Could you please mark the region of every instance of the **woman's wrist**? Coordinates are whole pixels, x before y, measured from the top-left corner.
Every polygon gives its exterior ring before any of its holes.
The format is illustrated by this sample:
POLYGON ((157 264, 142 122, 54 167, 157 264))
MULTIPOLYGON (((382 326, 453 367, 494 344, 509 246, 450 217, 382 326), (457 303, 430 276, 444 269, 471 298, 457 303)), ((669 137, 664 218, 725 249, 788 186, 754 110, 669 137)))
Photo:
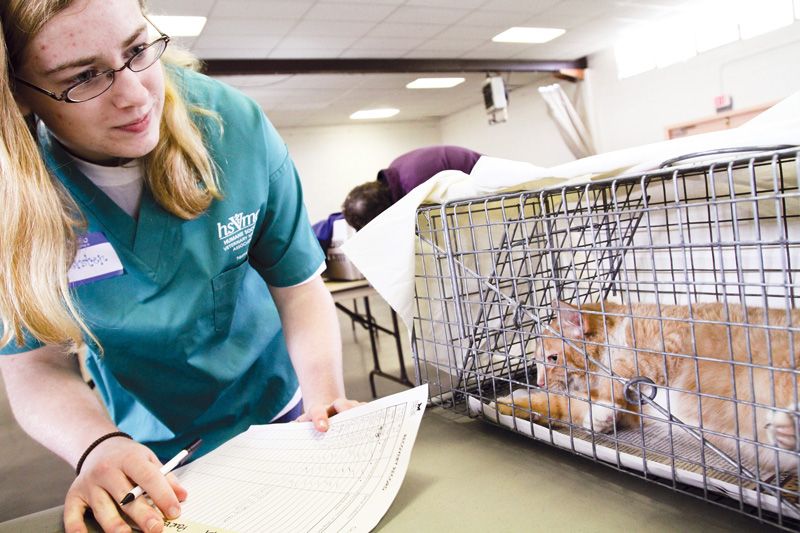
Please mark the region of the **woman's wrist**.
POLYGON ((89 445, 83 453, 77 463, 76 468, 76 476, 81 474, 80 473, 84 462, 91 452, 101 443, 111 438, 122 437, 132 440, 132 437, 126 433, 121 431, 114 431, 106 434, 98 438, 89 445))

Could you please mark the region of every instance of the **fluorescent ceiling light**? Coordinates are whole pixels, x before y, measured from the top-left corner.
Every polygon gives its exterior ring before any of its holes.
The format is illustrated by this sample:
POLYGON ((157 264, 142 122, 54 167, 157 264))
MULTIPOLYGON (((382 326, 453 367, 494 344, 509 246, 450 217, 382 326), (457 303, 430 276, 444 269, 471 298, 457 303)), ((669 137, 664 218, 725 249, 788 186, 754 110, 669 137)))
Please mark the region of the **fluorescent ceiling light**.
POLYGON ((464 82, 466 78, 460 77, 446 77, 442 78, 419 78, 405 85, 409 89, 429 89, 452 88, 464 82))
POLYGON ((350 115, 350 118, 354 120, 362 120, 386 118, 399 114, 399 110, 394 108, 380 108, 376 109, 360 110, 350 115))
POLYGON ((196 36, 200 34, 206 22, 206 17, 198 16, 156 16, 154 15, 149 17, 156 26, 167 35, 176 37, 187 36, 196 36))
POLYGON ((491 41, 498 42, 523 43, 532 43, 541 44, 552 40, 566 32, 566 30, 558 28, 519 27, 512 27, 507 30, 493 37, 491 41))

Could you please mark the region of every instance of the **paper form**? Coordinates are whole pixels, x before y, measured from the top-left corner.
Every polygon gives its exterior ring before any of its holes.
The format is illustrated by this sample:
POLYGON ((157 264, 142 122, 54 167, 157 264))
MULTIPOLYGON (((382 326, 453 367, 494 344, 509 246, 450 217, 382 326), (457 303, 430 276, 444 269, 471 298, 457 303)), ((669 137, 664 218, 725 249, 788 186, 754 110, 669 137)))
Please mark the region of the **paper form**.
POLYGON ((270 531, 291 532, 367 532, 376 526, 395 498, 406 472, 412 449, 427 400, 427 384, 380 399, 332 417, 327 433, 315 431, 311 422, 253 426, 208 454, 174 472, 189 494, 178 519, 166 522, 164 531, 261 533, 270 531))

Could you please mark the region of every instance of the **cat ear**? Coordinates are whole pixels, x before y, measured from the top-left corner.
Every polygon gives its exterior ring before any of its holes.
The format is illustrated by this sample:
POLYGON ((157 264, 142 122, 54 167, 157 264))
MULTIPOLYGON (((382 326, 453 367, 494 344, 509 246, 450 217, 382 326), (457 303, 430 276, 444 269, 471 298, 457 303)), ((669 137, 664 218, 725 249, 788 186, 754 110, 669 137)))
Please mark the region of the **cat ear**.
POLYGON ((582 318, 578 308, 566 302, 558 300, 554 300, 552 305, 557 314, 562 333, 566 336, 572 338, 579 338, 588 330, 588 326, 582 318))

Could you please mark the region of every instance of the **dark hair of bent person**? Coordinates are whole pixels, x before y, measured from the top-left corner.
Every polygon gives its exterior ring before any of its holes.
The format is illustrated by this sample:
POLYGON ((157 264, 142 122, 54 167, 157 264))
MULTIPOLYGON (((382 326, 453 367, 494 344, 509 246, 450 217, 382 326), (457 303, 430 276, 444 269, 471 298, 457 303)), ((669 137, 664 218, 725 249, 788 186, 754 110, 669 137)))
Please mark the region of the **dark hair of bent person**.
POLYGON ((359 230, 382 212, 392 205, 392 198, 388 185, 378 180, 362 184, 352 189, 348 194, 342 206, 342 212, 345 219, 348 224, 357 230, 359 230))

